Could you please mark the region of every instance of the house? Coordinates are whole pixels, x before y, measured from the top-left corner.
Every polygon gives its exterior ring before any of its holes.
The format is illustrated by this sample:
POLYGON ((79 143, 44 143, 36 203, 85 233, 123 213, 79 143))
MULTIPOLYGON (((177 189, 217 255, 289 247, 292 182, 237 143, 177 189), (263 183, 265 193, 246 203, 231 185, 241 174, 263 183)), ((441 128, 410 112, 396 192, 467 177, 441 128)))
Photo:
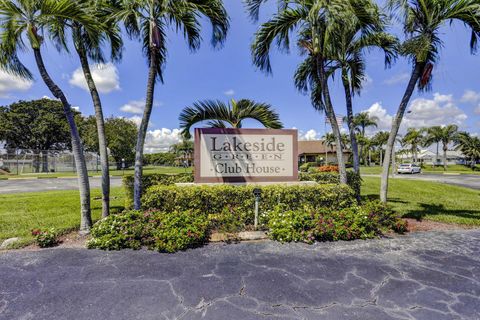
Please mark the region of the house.
MULTIPOLYGON (((310 162, 323 161, 326 159, 326 163, 331 163, 336 164, 337 160, 336 147, 334 146, 331 147, 326 145, 323 140, 311 140, 309 141, 298 141, 298 156, 300 165, 304 163, 310 162)), ((350 155, 350 151, 344 150, 343 154, 345 162, 349 160, 350 155)))
MULTIPOLYGON (((436 152, 426 149, 422 149, 417 153, 418 162, 425 165, 443 165, 443 150, 439 151, 438 158, 436 152)), ((456 164, 463 165, 467 163, 466 157, 459 151, 455 150, 447 150, 447 165, 454 165, 456 164)), ((403 163, 413 163, 413 157, 409 151, 405 153, 397 154, 397 158, 403 163)))

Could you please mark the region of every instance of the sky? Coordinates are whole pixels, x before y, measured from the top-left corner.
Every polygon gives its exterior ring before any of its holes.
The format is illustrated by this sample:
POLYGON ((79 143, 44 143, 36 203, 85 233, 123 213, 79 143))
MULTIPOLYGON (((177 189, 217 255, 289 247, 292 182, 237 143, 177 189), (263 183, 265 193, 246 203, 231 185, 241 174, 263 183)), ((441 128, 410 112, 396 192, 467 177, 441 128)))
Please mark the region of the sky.
MULTIPOLYGON (((271 104, 279 114, 286 128, 297 128, 301 139, 319 139, 326 131, 324 115, 313 109, 308 97, 298 92, 293 86, 293 74, 301 59, 295 46, 287 53, 273 50, 271 55, 273 74, 267 75, 252 65, 250 47, 256 31, 276 10, 275 0, 264 6, 258 22, 251 22, 240 0, 225 0, 225 4, 231 19, 231 26, 225 46, 217 50, 210 45, 211 29, 207 23, 203 24, 203 43, 201 49, 194 53, 190 52, 181 34, 177 34, 172 28, 168 35, 168 57, 164 75, 165 83, 156 86, 154 110, 152 114, 146 144, 146 152, 162 151, 180 140, 178 116, 183 108, 198 100, 217 99, 224 101, 246 98, 271 104)), ((470 34, 462 24, 446 24, 440 31, 444 44, 440 52, 440 61, 435 65, 433 86, 430 92, 415 92, 408 108, 409 112, 404 120, 401 133, 409 127, 420 127, 456 123, 461 129, 480 134, 480 55, 470 55, 469 45, 470 34)), ((147 63, 142 53, 140 43, 125 37, 125 48, 122 62, 115 64, 110 63, 94 67, 94 78, 100 91, 106 116, 125 117, 138 122, 142 114, 147 76, 147 63)), ((381 51, 372 51, 367 54, 367 75, 361 95, 354 98, 354 112, 368 111, 371 115, 379 118, 378 130, 389 130, 392 120, 405 89, 411 69, 409 62, 401 56, 391 68, 385 70, 381 51)), ((82 74, 77 56, 72 53, 58 53, 53 46, 46 44, 42 49, 47 69, 66 94, 71 104, 77 107, 85 115, 93 114, 93 106, 82 74)), ((35 75, 34 81, 27 81, 13 77, 0 71, 0 105, 6 105, 18 100, 30 100, 52 96, 38 74, 31 52, 21 53, 21 59, 35 75)), ((338 115, 345 115, 345 102, 342 88, 337 77, 330 85, 335 108, 338 115)), ((392 27, 390 31, 402 38, 400 28, 392 27)), ((243 127, 260 127, 253 121, 247 121, 243 127)))

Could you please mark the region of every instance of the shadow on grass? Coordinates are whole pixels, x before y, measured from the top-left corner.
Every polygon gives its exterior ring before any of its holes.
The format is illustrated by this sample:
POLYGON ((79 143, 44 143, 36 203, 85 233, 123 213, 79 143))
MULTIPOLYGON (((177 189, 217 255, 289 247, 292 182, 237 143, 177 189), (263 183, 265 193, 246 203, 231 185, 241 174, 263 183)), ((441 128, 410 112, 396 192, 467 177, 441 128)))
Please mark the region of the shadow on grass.
MULTIPOLYGON (((362 202, 367 201, 373 201, 378 200, 380 199, 379 195, 373 194, 369 194, 371 195, 364 195, 361 197, 362 201, 362 202)), ((402 200, 399 198, 388 198, 388 202, 391 203, 399 203, 406 204, 410 202, 403 200, 402 200)))
POLYGON ((411 218, 421 220, 427 215, 446 215, 453 216, 461 218, 480 220, 480 210, 467 210, 463 209, 459 210, 453 209, 446 209, 443 204, 431 204, 421 203, 417 204, 422 208, 421 209, 409 210, 402 216, 406 218, 411 218))

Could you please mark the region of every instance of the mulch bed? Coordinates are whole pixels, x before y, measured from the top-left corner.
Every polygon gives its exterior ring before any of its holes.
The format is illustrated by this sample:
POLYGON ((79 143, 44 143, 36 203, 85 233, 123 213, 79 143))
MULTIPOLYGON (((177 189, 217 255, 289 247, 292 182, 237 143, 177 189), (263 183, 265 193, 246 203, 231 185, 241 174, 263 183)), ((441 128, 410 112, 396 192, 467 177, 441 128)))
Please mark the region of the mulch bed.
POLYGON ((426 220, 420 220, 408 218, 405 219, 408 223, 408 228, 409 232, 414 232, 437 231, 442 231, 457 230, 472 229, 479 227, 472 226, 447 223, 438 222, 426 220))

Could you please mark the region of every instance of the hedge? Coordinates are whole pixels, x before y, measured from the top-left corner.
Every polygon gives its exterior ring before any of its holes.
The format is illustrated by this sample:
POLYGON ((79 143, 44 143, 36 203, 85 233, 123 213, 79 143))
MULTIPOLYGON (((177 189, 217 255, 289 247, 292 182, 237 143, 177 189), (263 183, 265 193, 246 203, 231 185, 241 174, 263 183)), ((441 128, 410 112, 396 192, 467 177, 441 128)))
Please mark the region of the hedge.
POLYGON ((182 187, 157 185, 149 188, 142 198, 143 210, 157 209, 167 212, 193 210, 207 214, 218 214, 229 208, 239 217, 244 225, 253 225, 253 213, 255 201, 253 194, 254 188, 260 188, 262 192, 260 207, 261 212, 272 210, 280 204, 291 211, 306 206, 315 207, 324 207, 332 209, 341 209, 351 206, 354 202, 354 194, 352 189, 345 185, 318 184, 316 185, 275 185, 261 186, 245 185, 241 186, 225 185, 195 186, 186 186, 182 187))
MULTIPOLYGON (((142 180, 143 191, 147 190, 150 186, 157 185, 172 185, 176 183, 186 183, 193 182, 194 179, 192 173, 184 173, 180 174, 153 174, 143 175, 142 180)), ((134 175, 128 175, 123 177, 123 185, 125 189, 126 196, 125 205, 126 208, 133 208, 134 179, 134 175)))
MULTIPOLYGON (((314 181, 320 184, 340 184, 340 177, 338 173, 334 172, 311 172, 307 173, 301 172, 299 175, 299 181, 314 181)), ((347 171, 347 183, 355 192, 355 194, 360 194, 360 190, 362 182, 361 176, 353 171, 347 171)))

